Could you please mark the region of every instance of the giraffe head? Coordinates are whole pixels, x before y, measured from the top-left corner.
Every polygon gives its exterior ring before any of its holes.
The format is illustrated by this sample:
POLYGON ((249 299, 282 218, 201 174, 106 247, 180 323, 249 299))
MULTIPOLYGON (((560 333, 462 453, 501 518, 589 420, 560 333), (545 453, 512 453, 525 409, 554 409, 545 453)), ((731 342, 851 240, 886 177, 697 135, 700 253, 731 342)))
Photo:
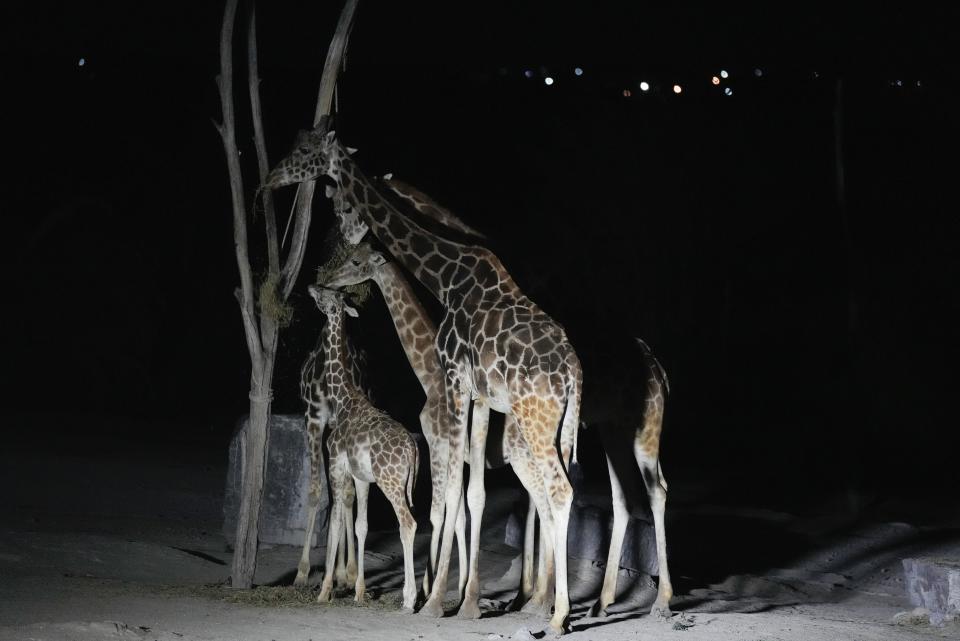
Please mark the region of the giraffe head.
POLYGON ((335 131, 328 131, 328 123, 325 118, 312 131, 301 130, 297 136, 292 150, 267 176, 264 186, 273 189, 284 186, 316 179, 327 175, 336 181, 342 157, 356 150, 342 147, 337 141, 335 131))
POLYGON ((357 284, 373 278, 378 269, 388 262, 383 254, 372 249, 368 243, 361 243, 352 249, 342 264, 332 272, 324 285, 328 287, 339 288, 357 284))
POLYGON ((315 302, 318 308, 328 319, 335 318, 339 318, 341 311, 353 317, 357 317, 358 313, 356 309, 346 303, 346 295, 340 291, 311 284, 308 288, 308 292, 315 302))
POLYGON ((341 235, 349 245, 357 245, 366 234, 369 228, 365 222, 361 219, 357 210, 348 203, 338 188, 326 185, 325 195, 333 201, 334 212, 339 222, 341 235))

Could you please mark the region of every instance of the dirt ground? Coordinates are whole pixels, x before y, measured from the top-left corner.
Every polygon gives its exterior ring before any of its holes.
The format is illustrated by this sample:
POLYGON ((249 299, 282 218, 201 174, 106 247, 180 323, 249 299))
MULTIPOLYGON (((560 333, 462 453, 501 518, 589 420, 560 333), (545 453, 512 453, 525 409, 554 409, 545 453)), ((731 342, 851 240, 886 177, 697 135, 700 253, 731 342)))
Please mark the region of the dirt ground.
MULTIPOLYGON (((399 613, 396 595, 402 580, 402 560, 395 532, 372 532, 366 556, 369 602, 358 606, 345 594, 326 606, 313 603, 312 593, 291 588, 299 551, 291 546, 263 546, 259 559, 256 594, 226 589, 231 555, 219 529, 224 466, 203 461, 203 457, 124 451, 44 452, 15 448, 0 455, 0 511, 0 640, 91 641, 105 639, 174 641, 253 640, 433 641, 541 638, 547 622, 535 616, 502 611, 516 590, 519 574, 518 551, 493 541, 483 544, 481 561, 484 616, 479 620, 460 620, 451 614, 439 620, 399 613)), ((646 614, 655 592, 651 578, 621 571, 619 602, 607 619, 585 617, 599 590, 603 569, 590 561, 571 558, 572 639, 799 641, 960 639, 960 624, 932 627, 919 617, 894 617, 912 609, 904 594, 901 558, 920 555, 960 556, 960 522, 948 515, 934 523, 910 524, 881 518, 853 523, 711 503, 709 508, 682 493, 668 504, 675 587, 674 619, 659 622, 646 614)), ((421 523, 417 541, 417 570, 422 573, 429 525, 421 523)), ((501 488, 489 499, 488 506, 513 501, 519 494, 501 488)), ((323 550, 314 550, 314 584, 320 578, 323 550)))

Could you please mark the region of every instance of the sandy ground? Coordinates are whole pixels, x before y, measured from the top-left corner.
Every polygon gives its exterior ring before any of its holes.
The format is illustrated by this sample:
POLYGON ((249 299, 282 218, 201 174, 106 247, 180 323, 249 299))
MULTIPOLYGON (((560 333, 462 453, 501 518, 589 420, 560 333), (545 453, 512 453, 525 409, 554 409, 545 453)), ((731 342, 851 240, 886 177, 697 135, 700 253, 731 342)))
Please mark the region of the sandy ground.
MULTIPOLYGON (((484 544, 481 561, 484 617, 479 620, 461 620, 451 615, 439 620, 399 613, 395 596, 401 583, 402 559, 394 532, 371 532, 366 559, 370 602, 358 606, 345 594, 331 604, 293 603, 294 590, 281 587, 281 603, 234 603, 237 593, 220 586, 229 574, 230 554, 220 531, 220 503, 224 466, 131 453, 33 454, 26 450, 1 454, 0 599, 0 640, 87 641, 106 639, 177 641, 206 640, 349 641, 541 639, 546 622, 538 617, 502 611, 515 592, 519 574, 517 551, 492 541, 484 544)), ((574 612, 571 638, 614 640, 871 641, 960 638, 959 624, 936 628, 915 620, 894 623, 895 614, 912 609, 904 595, 901 558, 914 555, 960 556, 960 536, 956 521, 935 527, 880 521, 841 526, 837 522, 743 508, 704 506, 679 500, 669 507, 676 590, 673 620, 658 622, 645 614, 655 592, 651 578, 621 572, 621 599, 609 618, 586 618, 586 612, 598 593, 603 569, 588 561, 571 559, 574 612), (738 546, 743 531, 756 536, 738 546), (709 565, 701 559, 721 559, 709 565)), ((286 546, 265 547, 260 553, 257 584, 290 586, 299 550, 286 546)), ((422 571, 428 525, 421 525, 417 543, 418 571, 422 571)), ((500 491, 490 503, 513 501, 514 493, 500 491)), ((314 551, 314 567, 322 563, 322 550, 314 551)))

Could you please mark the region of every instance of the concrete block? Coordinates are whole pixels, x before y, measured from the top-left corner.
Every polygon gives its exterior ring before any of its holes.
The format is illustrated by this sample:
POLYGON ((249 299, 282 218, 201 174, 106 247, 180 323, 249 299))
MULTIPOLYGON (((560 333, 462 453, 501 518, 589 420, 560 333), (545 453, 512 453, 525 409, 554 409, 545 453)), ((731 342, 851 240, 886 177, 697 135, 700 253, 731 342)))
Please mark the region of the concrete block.
POLYGON ((903 560, 906 590, 911 603, 915 606, 924 608, 930 612, 930 621, 934 626, 956 618, 960 612, 960 559, 909 558, 903 560))
MULTIPOLYGON (((268 444, 268 456, 260 523, 259 540, 263 543, 302 545, 306 531, 310 470, 308 447, 303 414, 295 415, 272 415, 268 444)), ((241 443, 249 418, 242 417, 231 440, 223 510, 224 517, 223 534, 229 543, 234 542, 240 497, 241 443)), ((322 480, 321 503, 312 544, 316 545, 318 537, 326 537, 329 499, 325 476, 322 480)))

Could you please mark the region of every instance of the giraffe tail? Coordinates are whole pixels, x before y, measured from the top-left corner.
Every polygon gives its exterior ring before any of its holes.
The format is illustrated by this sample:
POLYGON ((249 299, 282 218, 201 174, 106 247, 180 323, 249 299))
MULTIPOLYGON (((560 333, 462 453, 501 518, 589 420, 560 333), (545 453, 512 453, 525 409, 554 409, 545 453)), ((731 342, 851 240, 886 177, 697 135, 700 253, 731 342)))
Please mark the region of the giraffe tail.
POLYGON ((643 353, 644 362, 652 375, 648 382, 648 395, 654 395, 662 390, 664 395, 669 394, 670 388, 669 380, 665 370, 659 361, 655 356, 647 343, 638 337, 635 338, 643 353))
POLYGON ((413 446, 413 459, 412 464, 408 469, 408 474, 406 482, 406 491, 409 507, 412 509, 414 505, 413 500, 413 492, 419 468, 419 449, 416 441, 412 436, 410 439, 413 446))
POLYGON ((564 464, 572 485, 576 487, 582 479, 582 474, 578 461, 578 435, 580 423, 579 419, 582 394, 582 370, 577 368, 574 381, 569 390, 561 430, 561 444, 562 450, 566 450, 565 444, 569 444, 569 454, 564 451, 564 464))

